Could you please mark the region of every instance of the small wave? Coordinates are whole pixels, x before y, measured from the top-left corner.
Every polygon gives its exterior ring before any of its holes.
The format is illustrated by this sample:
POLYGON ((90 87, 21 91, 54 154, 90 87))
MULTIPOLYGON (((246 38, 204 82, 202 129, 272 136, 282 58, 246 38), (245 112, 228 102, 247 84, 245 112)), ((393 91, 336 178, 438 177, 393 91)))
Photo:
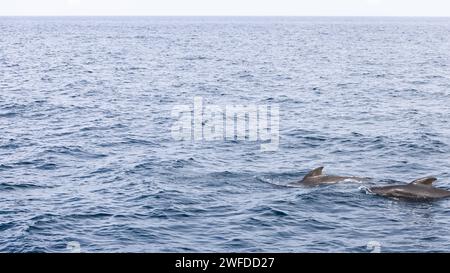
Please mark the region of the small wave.
POLYGON ((0 223, 0 232, 2 232, 14 227, 16 225, 12 222, 8 222, 6 223, 0 223))
MULTIPOLYGON (((357 178, 347 178, 342 181, 342 183, 352 183, 361 184, 371 179, 372 178, 361 178, 363 179, 357 178)), ((340 184, 339 182, 338 184, 340 184)))
POLYGON ((151 146, 155 147, 159 145, 158 144, 152 141, 144 139, 132 138, 126 138, 124 143, 129 144, 143 145, 147 146, 151 146))
POLYGON ((54 170, 58 169, 58 165, 51 163, 45 163, 47 164, 40 165, 36 167, 37 169, 44 170, 54 170))
POLYGON ((240 177, 241 174, 228 171, 222 171, 220 172, 215 172, 208 174, 212 177, 215 178, 233 178, 240 177))
POLYGON ((287 181, 278 177, 279 178, 275 178, 270 176, 255 176, 255 179, 261 182, 276 186, 283 187, 290 187, 289 184, 293 181, 287 181))
POLYGON ((8 170, 13 169, 13 167, 8 165, 0 164, 0 170, 8 170))
POLYGON ((10 118, 14 117, 19 113, 15 112, 7 112, 5 113, 0 113, 0 118, 10 118))
POLYGON ((23 183, 17 184, 2 182, 4 183, 0 183, 0 191, 7 191, 25 189, 37 189, 52 188, 48 186, 43 186, 27 183, 23 183))
POLYGON ((99 168, 89 174, 101 174, 108 173, 114 171, 114 169, 110 168, 106 168, 102 167, 104 168, 99 168))
POLYGON ((360 186, 358 189, 359 191, 369 195, 375 195, 370 189, 369 187, 365 186, 360 186))
POLYGON ((84 150, 78 147, 68 147, 62 146, 60 147, 54 147, 50 149, 45 150, 42 154, 51 154, 68 155, 80 158, 92 159, 108 157, 107 156, 106 154, 92 153, 84 150))
POLYGON ((189 61, 204 60, 208 58, 205 56, 197 55, 199 56, 188 56, 181 58, 182 60, 189 61))
POLYGON ((282 216, 288 216, 288 213, 281 210, 276 209, 272 208, 269 208, 271 209, 265 211, 262 215, 265 216, 275 216, 277 217, 282 216))
POLYGON ((79 219, 97 219, 110 218, 114 216, 114 215, 109 213, 99 212, 97 213, 93 212, 91 213, 83 213, 73 214, 65 216, 65 218, 81 220, 79 219))

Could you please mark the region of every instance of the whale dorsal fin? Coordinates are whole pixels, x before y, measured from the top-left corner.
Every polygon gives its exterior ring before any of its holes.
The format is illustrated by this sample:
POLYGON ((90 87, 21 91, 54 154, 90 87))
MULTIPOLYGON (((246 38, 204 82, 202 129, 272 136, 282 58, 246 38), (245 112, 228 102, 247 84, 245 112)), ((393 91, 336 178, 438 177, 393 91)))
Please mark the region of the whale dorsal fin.
POLYGON ((324 167, 321 167, 317 168, 311 171, 306 175, 305 176, 303 179, 309 178, 322 175, 322 172, 324 167))
POLYGON ((422 178, 415 180, 409 184, 422 185, 432 186, 432 183, 438 179, 434 177, 425 177, 427 178, 422 178))

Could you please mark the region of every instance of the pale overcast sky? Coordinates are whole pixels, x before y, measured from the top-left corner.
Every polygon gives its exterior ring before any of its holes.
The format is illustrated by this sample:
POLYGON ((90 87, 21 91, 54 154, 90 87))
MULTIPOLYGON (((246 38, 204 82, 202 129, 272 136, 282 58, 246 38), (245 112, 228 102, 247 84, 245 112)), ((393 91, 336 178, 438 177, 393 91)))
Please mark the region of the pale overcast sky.
POLYGON ((286 15, 309 16, 450 16, 450 0, 444 0, 0 0, 0 15, 133 15, 286 15))

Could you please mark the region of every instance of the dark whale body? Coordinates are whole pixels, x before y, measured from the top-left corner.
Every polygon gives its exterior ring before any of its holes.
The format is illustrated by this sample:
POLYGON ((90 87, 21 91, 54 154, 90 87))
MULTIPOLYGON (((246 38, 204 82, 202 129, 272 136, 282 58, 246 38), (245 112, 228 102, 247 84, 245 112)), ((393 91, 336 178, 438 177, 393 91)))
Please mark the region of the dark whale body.
POLYGON ((303 186, 312 187, 322 185, 339 183, 340 182, 347 180, 362 181, 370 179, 370 178, 359 177, 351 176, 344 176, 328 175, 324 175, 323 172, 324 167, 319 167, 309 172, 302 180, 288 184, 288 186, 296 187, 303 186))
POLYGON ((373 187, 368 190, 373 193, 381 196, 386 197, 397 199, 402 199, 418 201, 422 201, 433 200, 450 197, 450 191, 443 189, 435 188, 432 183, 437 180, 435 177, 428 177, 415 180, 409 184, 388 186, 373 187))

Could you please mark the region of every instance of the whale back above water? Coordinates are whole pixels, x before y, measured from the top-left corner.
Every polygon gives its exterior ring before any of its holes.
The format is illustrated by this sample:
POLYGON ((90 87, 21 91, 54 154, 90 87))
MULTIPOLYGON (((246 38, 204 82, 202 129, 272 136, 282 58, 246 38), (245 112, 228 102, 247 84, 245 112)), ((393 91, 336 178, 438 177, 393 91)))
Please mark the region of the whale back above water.
POLYGON ((311 171, 307 174, 306 174, 302 180, 288 184, 288 186, 316 186, 326 184, 333 184, 348 180, 361 181, 369 179, 367 178, 351 176, 344 176, 328 175, 324 175, 323 172, 324 167, 320 167, 311 171))
POLYGON ((450 197, 450 191, 444 189, 436 188, 432 184, 438 179, 434 177, 426 177, 415 180, 408 184, 402 185, 385 186, 377 187, 373 187, 368 190, 373 193, 381 196, 393 198, 397 199, 418 200, 428 200, 439 199, 443 198, 450 197))

